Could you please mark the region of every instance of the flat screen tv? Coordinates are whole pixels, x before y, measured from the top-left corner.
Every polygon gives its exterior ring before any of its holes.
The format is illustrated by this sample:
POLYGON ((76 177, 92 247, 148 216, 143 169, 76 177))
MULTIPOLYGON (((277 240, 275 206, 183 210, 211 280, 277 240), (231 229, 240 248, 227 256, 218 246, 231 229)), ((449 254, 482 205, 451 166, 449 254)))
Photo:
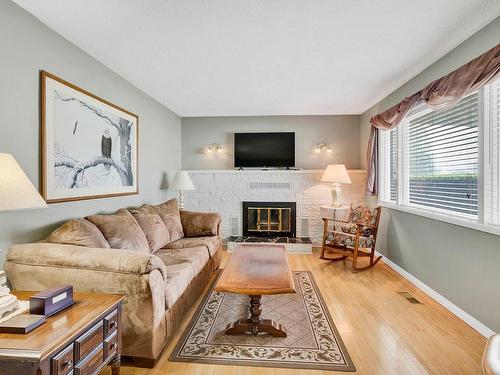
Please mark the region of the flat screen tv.
POLYGON ((240 168, 248 168, 269 167, 282 168, 295 166, 295 133, 291 132, 268 132, 264 133, 234 133, 234 143, 235 167, 240 168))

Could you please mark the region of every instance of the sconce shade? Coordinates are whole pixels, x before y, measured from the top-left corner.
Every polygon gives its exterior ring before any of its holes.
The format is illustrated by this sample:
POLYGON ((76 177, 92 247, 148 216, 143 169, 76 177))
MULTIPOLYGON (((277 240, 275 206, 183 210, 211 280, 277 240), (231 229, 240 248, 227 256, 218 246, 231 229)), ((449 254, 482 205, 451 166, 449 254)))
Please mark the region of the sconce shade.
POLYGON ((321 182, 328 182, 337 183, 350 184, 352 183, 348 173, 344 164, 335 164, 331 165, 328 165, 321 179, 321 182))
POLYGON ((47 204, 16 161, 12 155, 4 153, 0 153, 0 211, 15 210, 30 209, 47 207, 47 204))
POLYGON ((188 172, 180 170, 179 169, 175 175, 171 184, 170 183, 170 188, 174 190, 195 190, 194 183, 193 185, 192 181, 189 176, 188 172))

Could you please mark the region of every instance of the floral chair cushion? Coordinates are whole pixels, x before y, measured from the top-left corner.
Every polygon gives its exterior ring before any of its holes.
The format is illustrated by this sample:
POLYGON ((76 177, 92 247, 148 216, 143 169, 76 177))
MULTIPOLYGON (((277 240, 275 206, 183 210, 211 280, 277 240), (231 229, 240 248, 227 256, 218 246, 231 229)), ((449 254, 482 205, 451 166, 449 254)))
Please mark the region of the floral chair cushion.
POLYGON ((377 224, 377 218, 379 211, 377 207, 372 208, 361 205, 352 205, 351 208, 348 221, 351 223, 360 223, 373 226, 377 224))
MULTIPOLYGON (((349 223, 341 225, 341 230, 343 233, 354 234, 354 236, 357 232, 357 227, 359 226, 355 223, 349 223)), ((372 228, 362 226, 360 232, 361 236, 368 237, 372 236, 373 232, 372 228)))
MULTIPOLYGON (((350 248, 354 248, 356 237, 356 235, 340 232, 336 231, 329 233, 326 240, 332 245, 349 247, 350 248)), ((371 248, 373 244, 373 238, 369 237, 359 236, 359 248, 371 248)))

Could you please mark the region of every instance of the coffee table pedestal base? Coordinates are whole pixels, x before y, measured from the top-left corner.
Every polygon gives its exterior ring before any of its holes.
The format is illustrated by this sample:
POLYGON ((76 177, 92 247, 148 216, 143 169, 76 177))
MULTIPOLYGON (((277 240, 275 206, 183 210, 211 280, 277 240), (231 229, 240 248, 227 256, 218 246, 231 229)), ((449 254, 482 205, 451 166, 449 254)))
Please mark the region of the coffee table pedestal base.
POLYGON ((270 319, 261 319, 260 316, 262 312, 261 303, 262 295, 250 295, 250 310, 251 316, 247 319, 240 319, 231 324, 228 325, 224 333, 227 335, 239 335, 250 331, 253 335, 257 335, 259 333, 266 333, 274 337, 287 337, 286 328, 279 323, 278 323, 270 319))

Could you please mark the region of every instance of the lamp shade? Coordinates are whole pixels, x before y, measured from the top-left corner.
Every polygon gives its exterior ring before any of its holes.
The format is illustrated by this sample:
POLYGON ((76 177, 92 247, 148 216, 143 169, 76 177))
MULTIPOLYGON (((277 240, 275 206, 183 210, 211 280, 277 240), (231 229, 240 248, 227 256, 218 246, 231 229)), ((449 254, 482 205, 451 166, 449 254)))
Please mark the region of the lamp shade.
POLYGON ((352 183, 349 175, 344 164, 335 164, 331 165, 328 165, 321 179, 322 182, 328 182, 337 183, 350 184, 352 183))
POLYGON ((30 209, 47 207, 46 203, 37 190, 23 171, 12 155, 4 153, 0 153, 0 211, 30 209))
POLYGON ((170 183, 170 188, 174 190, 195 190, 195 188, 189 176, 188 172, 180 170, 175 174, 175 175, 171 184, 170 183))

